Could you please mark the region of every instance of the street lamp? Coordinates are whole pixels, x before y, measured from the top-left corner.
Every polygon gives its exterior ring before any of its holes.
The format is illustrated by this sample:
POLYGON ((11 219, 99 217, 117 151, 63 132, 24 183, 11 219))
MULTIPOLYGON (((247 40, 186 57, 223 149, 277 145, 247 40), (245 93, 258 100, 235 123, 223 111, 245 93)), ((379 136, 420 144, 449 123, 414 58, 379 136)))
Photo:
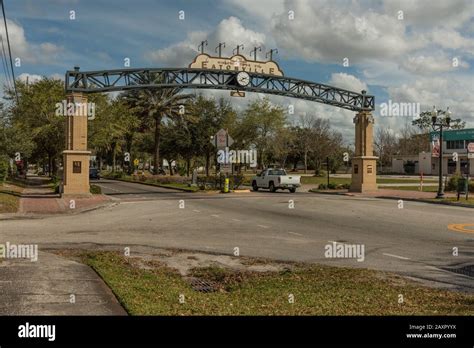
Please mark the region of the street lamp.
POLYGON ((448 106, 447 111, 441 111, 439 112, 434 105, 431 113, 432 125, 433 131, 439 131, 439 185, 437 194, 436 199, 444 199, 443 176, 443 171, 442 167, 443 159, 443 129, 450 129, 451 113, 448 106), (439 113, 443 115, 444 113, 445 117, 441 119, 437 117, 439 113))

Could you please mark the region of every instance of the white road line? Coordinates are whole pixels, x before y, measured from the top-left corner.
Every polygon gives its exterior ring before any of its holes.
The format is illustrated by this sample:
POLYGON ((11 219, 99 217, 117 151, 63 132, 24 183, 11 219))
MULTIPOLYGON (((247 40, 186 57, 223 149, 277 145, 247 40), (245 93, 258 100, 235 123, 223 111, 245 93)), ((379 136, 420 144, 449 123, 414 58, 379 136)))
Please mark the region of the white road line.
POLYGON ((243 221, 238 219, 233 218, 232 221, 239 222, 243 221))
POLYGON ((214 217, 218 218, 219 216, 220 215, 212 214, 210 215, 213 217, 214 217))
POLYGON ((269 228, 269 226, 263 225, 257 225, 258 227, 265 228, 265 229, 269 228))
POLYGON ((201 213, 200 212, 200 210, 198 210, 194 209, 193 212, 201 213))
POLYGON ((293 232, 289 232, 287 233, 299 236, 303 236, 304 235, 297 233, 293 232))
POLYGON ((396 258, 404 260, 410 260, 410 258, 408 258, 392 254, 384 253, 383 254, 383 255, 396 258))

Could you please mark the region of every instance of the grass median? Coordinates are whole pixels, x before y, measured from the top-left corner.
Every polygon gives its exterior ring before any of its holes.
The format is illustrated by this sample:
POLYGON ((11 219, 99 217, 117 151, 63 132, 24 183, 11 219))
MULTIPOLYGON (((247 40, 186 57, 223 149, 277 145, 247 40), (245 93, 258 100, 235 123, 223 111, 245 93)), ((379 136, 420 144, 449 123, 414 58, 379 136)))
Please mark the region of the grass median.
POLYGON ((13 213, 17 212, 19 207, 20 201, 21 193, 23 189, 21 186, 17 186, 17 183, 9 182, 4 183, 0 185, 0 213, 13 213))
POLYGON ((290 269, 274 272, 255 272, 213 267, 192 269, 191 277, 213 285, 213 292, 200 292, 193 289, 190 283, 177 272, 156 261, 148 261, 145 266, 114 252, 92 252, 79 254, 83 262, 91 266, 104 280, 116 295, 127 311, 132 315, 474 315, 474 296, 455 292, 424 287, 393 274, 362 269, 343 268, 315 265, 294 264, 290 269), (399 303, 400 295, 403 295, 403 303, 399 303), (291 295, 295 297, 291 304, 291 295))

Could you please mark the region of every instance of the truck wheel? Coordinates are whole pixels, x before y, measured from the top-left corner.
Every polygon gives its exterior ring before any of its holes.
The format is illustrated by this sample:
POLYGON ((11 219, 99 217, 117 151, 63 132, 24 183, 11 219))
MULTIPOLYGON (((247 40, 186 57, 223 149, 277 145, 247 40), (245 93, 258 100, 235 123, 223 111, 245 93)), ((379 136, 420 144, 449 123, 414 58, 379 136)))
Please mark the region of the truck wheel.
POLYGON ((296 188, 291 188, 289 189, 290 193, 295 193, 296 192, 296 188))
POLYGON ((269 185, 269 189, 271 192, 275 192, 276 190, 276 189, 273 182, 270 182, 269 185))
POLYGON ((258 187, 256 181, 253 181, 252 184, 252 190, 254 191, 258 191, 258 187))

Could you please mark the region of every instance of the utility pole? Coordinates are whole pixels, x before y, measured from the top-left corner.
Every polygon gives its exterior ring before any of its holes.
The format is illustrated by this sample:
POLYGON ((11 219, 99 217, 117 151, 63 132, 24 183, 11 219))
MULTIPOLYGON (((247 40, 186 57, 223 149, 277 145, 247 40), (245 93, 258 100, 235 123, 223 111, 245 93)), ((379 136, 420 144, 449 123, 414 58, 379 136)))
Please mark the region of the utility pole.
POLYGON ((10 61, 12 75, 14 87, 17 103, 19 103, 18 95, 16 86, 16 82, 14 72, 12 59, 11 48, 9 38, 8 29, 5 12, 4 4, 3 0, 0 0, 0 3, 2 7, 2 10, 4 21, 6 35, 8 48, 10 61))

